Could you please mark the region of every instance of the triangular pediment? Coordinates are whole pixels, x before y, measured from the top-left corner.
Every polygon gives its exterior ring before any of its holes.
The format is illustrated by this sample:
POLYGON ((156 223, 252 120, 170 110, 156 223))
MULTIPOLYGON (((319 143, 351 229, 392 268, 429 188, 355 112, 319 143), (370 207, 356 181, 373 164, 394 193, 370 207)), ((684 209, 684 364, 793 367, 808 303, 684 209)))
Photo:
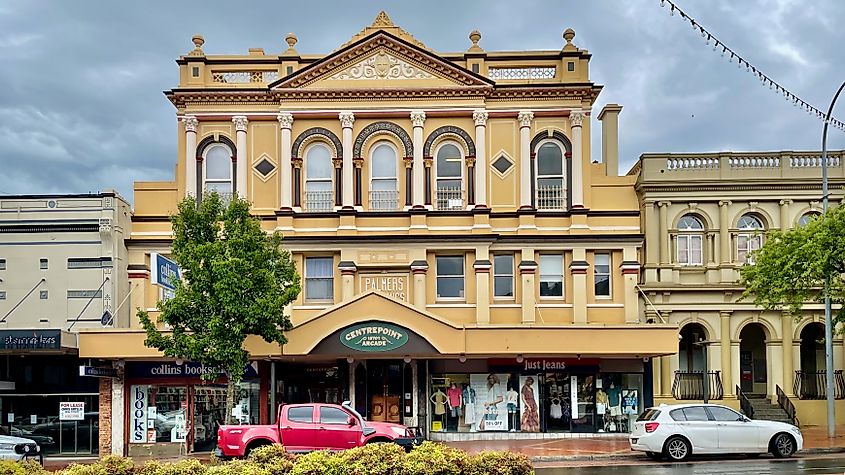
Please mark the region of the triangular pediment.
POLYGON ((303 69, 270 85, 272 90, 289 89, 336 89, 452 87, 493 87, 492 81, 444 59, 429 51, 382 30, 377 31, 333 53, 303 69))

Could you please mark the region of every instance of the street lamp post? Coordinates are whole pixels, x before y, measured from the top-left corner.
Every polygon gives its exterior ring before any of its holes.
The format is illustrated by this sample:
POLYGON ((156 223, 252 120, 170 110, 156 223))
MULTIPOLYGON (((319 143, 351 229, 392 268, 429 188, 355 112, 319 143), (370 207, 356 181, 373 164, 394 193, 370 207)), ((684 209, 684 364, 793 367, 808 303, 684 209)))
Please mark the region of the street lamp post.
MULTIPOLYGON (((825 327, 826 390, 827 414, 828 438, 835 438, 835 422, 834 393, 833 354, 832 343, 833 329, 831 303, 829 292, 829 276, 825 274, 824 289, 825 327)), ((832 99, 824 121, 822 141, 822 178, 823 212, 826 213, 828 209, 828 189, 827 134, 833 108, 840 94, 845 88, 845 82, 843 82, 832 99)))

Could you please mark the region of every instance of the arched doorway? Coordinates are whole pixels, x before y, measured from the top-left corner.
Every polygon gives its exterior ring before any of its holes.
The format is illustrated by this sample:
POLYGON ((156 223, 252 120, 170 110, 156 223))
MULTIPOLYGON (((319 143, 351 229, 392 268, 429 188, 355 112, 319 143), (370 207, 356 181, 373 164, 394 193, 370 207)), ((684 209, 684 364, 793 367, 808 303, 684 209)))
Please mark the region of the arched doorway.
POLYGON ((700 344, 707 339, 706 331, 702 325, 698 323, 690 323, 683 326, 680 332, 679 351, 679 371, 684 372, 702 371, 706 370, 704 347, 700 344))
POLYGON ((759 323, 750 323, 743 328, 740 333, 740 386, 743 392, 762 395, 767 394, 767 370, 766 347, 766 334, 763 325, 759 323))
POLYGON ((800 333, 800 379, 796 388, 800 397, 810 399, 821 399, 824 394, 825 374, 824 376, 825 362, 824 325, 818 322, 814 322, 806 325, 800 333))

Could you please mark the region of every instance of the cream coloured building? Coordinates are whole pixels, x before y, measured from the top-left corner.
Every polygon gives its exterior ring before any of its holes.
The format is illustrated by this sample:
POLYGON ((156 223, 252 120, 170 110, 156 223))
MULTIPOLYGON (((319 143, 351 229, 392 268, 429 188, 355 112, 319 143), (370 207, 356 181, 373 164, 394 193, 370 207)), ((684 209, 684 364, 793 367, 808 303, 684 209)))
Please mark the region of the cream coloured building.
MULTIPOLYGON (((289 34, 281 51, 249 50, 247 54, 206 55, 202 36, 194 36, 194 49, 178 59, 179 84, 165 94, 175 107, 178 147, 173 181, 137 182, 129 252, 132 308, 153 309, 161 293, 150 281, 150 253, 168 253, 171 237, 168 219, 182 197, 214 191, 247 197, 267 231, 281 231, 303 278, 303 292, 289 310, 294 327, 283 348, 250 338, 248 348, 256 361, 239 397, 238 417, 250 422, 269 422, 275 403, 349 400, 368 418, 417 425, 433 438, 495 437, 508 430, 529 438, 540 432, 623 432, 652 397, 651 357, 677 352, 677 325, 644 322, 637 290, 643 241, 635 176, 617 176, 617 104, 596 112, 591 107, 602 88, 589 80, 590 53, 574 44, 575 31, 565 30, 563 43, 548 51, 484 51, 479 32, 472 32, 463 52, 435 52, 380 13, 372 24, 327 55, 300 55, 295 34, 289 34), (602 123, 603 151, 590 150, 595 117, 602 123)), ((122 376, 112 381, 112 452, 133 454, 174 452, 184 443, 193 451, 208 450, 221 408, 222 388, 199 382, 201 369, 181 361, 167 361, 143 345, 144 334, 136 320, 129 329, 85 331, 81 344, 83 356, 112 359, 122 376)))
MULTIPOLYGON (((677 354, 654 359, 655 403, 702 398, 703 390, 700 371, 710 370, 710 397, 739 407, 738 391, 749 397, 759 416, 786 417, 777 407, 793 405, 801 425, 825 424, 824 310, 821 304, 808 304, 799 321, 781 312, 762 311, 749 300, 739 300, 744 288, 738 287, 739 268, 750 260, 749 253, 764 244, 766 230, 794 228, 821 214, 821 157, 819 152, 774 152, 691 154, 644 154, 628 175, 637 178, 636 189, 641 202, 645 245, 642 291, 644 315, 649 320, 679 325, 680 339, 677 354), (767 398, 772 404, 761 403, 757 398, 767 398)), ((845 152, 829 152, 830 199, 833 207, 842 201, 845 181, 845 152)), ((843 341, 840 333, 833 340, 838 422, 843 420, 845 391, 843 341)))

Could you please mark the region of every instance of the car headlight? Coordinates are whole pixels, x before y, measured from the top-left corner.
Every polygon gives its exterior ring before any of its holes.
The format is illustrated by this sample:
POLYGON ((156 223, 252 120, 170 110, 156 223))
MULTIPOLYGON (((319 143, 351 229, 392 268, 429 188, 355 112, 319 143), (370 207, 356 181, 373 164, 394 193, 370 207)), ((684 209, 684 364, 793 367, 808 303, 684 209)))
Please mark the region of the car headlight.
POLYGON ((15 447, 16 444, 8 443, 0 443, 0 451, 12 451, 16 448, 15 447))
POLYGON ((801 435, 800 427, 799 429, 797 426, 794 426, 790 429, 794 432, 800 435, 801 435))
POLYGON ((389 429, 398 437, 405 437, 407 432, 405 428, 399 427, 393 427, 393 426, 389 429))

